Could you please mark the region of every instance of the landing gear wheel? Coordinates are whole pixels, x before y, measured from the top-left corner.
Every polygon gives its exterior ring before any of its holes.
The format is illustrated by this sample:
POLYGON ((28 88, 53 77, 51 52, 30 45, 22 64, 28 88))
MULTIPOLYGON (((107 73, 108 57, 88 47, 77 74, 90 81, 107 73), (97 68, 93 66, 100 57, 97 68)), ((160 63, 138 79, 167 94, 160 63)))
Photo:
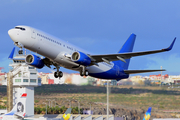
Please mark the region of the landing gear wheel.
POLYGON ((60 70, 58 73, 58 77, 60 78, 64 75, 63 74, 60 70))
POLYGON ((19 50, 18 52, 19 54, 23 54, 23 50, 19 50))
POLYGON ((87 75, 89 74, 87 70, 85 72, 85 76, 89 76, 87 75))
POLYGON ((81 68, 80 72, 80 76, 88 76, 88 74, 89 74, 87 70, 84 69, 86 68, 81 68))
POLYGON ((54 72, 54 77, 57 78, 58 78, 58 72, 54 72))
POLYGON ((83 74, 83 70, 81 68, 80 72, 80 76, 85 76, 83 74))
POLYGON ((57 78, 59 77, 60 79, 63 75, 64 74, 60 71, 56 72, 54 72, 54 77, 57 78))

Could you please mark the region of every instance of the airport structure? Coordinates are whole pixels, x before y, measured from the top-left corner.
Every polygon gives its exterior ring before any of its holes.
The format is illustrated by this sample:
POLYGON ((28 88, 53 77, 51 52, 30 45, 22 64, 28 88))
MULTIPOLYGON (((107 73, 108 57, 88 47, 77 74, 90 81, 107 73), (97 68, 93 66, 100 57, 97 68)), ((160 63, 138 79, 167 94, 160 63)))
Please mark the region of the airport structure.
MULTIPOLYGON (((106 115, 82 115, 78 114, 74 115, 73 113, 73 115, 71 114, 69 119, 66 120, 107 120, 106 115)), ((60 115, 35 115, 34 118, 26 118, 23 120, 63 120, 61 119, 63 116, 63 114, 58 114, 60 115)), ((114 120, 114 115, 110 115, 108 120, 114 120)), ((67 119, 62 119, 65 120, 67 119)))
MULTIPOLYGON (((35 67, 30 66, 25 63, 25 59, 26 55, 20 54, 18 54, 14 57, 13 58, 14 51, 13 49, 12 53, 9 58, 12 59, 12 62, 8 65, 13 68, 6 74, 7 88, 7 112, 9 112, 5 115, 15 114, 14 115, 14 119, 15 118, 20 116, 17 116, 18 111, 16 111, 18 108, 18 104, 21 103, 20 112, 23 113, 24 120, 29 119, 27 120, 34 119, 32 120, 37 119, 45 120, 52 119, 50 120, 56 119, 54 120, 59 120, 64 116, 60 114, 61 115, 34 115, 34 87, 40 86, 41 84, 41 79, 38 79, 38 75, 37 70, 35 67), (14 108, 15 109, 16 113, 14 114, 14 108)), ((79 115, 70 115, 72 116, 68 119, 71 120, 82 120, 80 119, 87 120, 102 120, 106 119, 107 116, 105 115, 83 115, 77 114, 79 115)), ((113 115, 109 115, 109 120, 114 120, 114 116, 113 115)), ((1 116, 0 119, 2 118, 1 116)))
MULTIPOLYGON (((9 58, 13 60, 12 61, 9 65, 12 68, 6 76, 7 80, 7 93, 8 97, 7 101, 8 107, 8 112, 12 110, 13 106, 15 106, 20 100, 23 106, 22 108, 21 108, 25 114, 24 118, 25 120, 28 119, 28 120, 33 119, 33 120, 36 119, 46 120, 50 119, 53 120, 53 119, 57 120, 61 120, 61 119, 63 115, 59 114, 60 115, 34 115, 34 87, 41 86, 41 79, 38 79, 38 73, 36 68, 28 65, 25 62, 26 55, 21 54, 17 54, 15 57, 11 56, 11 54, 9 58)), ((107 119, 110 120, 114 120, 114 116, 107 113, 107 115, 79 115, 81 114, 73 115, 70 116, 69 120, 82 120, 80 119, 87 120, 103 120, 107 119)), ((108 84, 106 84, 107 86, 108 89, 108 84)), ((50 75, 53 76, 53 75, 54 74, 50 75)), ((108 101, 108 96, 107 99, 108 101)))
POLYGON ((12 63, 9 64, 10 67, 12 67, 12 69, 7 75, 7 92, 8 100, 7 102, 8 106, 7 108, 8 112, 12 110, 13 106, 15 106, 21 97, 23 97, 23 100, 21 101, 24 107, 23 109, 26 114, 25 116, 27 117, 30 116, 34 116, 34 87, 40 86, 41 85, 41 81, 38 77, 37 71, 35 67, 30 66, 25 63, 25 59, 26 55, 21 54, 17 54, 15 57, 11 56, 10 55, 10 59, 12 59, 12 63))

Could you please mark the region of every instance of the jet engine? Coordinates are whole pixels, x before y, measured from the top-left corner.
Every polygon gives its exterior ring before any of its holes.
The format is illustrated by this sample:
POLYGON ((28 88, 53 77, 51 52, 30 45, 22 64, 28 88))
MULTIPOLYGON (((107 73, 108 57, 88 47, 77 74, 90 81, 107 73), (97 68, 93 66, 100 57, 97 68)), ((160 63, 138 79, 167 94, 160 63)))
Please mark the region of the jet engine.
POLYGON ((91 64, 91 58, 87 55, 83 53, 78 51, 79 52, 74 52, 71 57, 71 60, 81 65, 87 66, 91 64))
POLYGON ((40 69, 44 67, 44 63, 42 59, 40 57, 33 54, 29 54, 31 55, 27 55, 25 60, 27 64, 35 67, 40 69))

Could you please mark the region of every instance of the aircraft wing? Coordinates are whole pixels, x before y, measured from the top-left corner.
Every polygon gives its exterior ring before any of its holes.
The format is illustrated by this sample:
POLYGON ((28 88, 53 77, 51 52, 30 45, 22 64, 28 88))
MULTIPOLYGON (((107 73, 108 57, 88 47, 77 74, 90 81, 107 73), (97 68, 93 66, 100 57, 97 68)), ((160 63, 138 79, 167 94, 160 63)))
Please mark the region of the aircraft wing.
POLYGON ((163 71, 167 71, 164 69, 160 69, 162 70, 124 70, 124 73, 129 74, 143 73, 150 72, 163 71))
POLYGON ((114 54, 98 55, 88 55, 96 62, 106 62, 120 60, 124 62, 126 62, 125 59, 128 59, 132 57, 145 55, 157 53, 161 52, 170 51, 172 48, 176 39, 175 37, 174 39, 170 46, 167 48, 159 50, 148 51, 138 52, 134 52, 120 53, 114 54))

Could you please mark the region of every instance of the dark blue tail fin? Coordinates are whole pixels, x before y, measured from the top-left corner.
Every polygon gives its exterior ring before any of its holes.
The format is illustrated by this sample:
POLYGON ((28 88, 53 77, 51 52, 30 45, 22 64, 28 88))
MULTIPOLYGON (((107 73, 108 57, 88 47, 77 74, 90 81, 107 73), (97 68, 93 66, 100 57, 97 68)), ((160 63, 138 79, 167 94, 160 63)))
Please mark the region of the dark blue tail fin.
MULTIPOLYGON (((118 53, 132 52, 133 50, 134 42, 135 44, 136 35, 132 33, 125 43, 124 44, 118 53)), ((124 70, 127 70, 129 65, 130 59, 125 59, 126 61, 126 63, 122 61, 114 61, 114 65, 115 64, 122 67, 124 70)))
POLYGON ((15 48, 16 47, 14 47, 11 53, 8 58, 11 59, 13 59, 15 48))
POLYGON ((144 116, 143 120, 150 120, 151 112, 152 107, 149 107, 147 111, 144 116))

